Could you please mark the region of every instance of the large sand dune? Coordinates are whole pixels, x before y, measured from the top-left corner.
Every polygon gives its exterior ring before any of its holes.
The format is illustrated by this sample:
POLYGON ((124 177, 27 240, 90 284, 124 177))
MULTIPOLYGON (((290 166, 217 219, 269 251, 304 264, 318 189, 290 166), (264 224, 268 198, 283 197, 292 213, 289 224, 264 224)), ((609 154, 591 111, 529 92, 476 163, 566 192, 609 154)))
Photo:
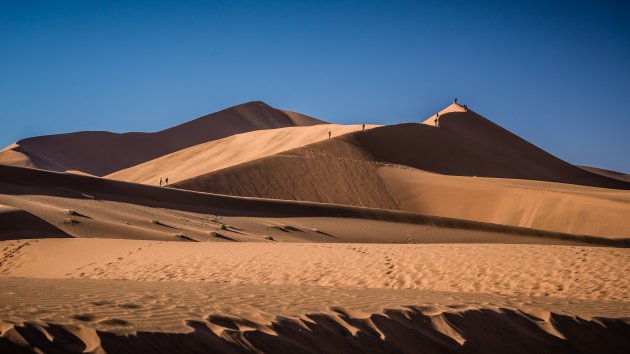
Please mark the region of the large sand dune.
MULTIPOLYGON (((221 139, 193 146, 111 174, 105 177, 125 181, 148 184, 154 184, 159 183, 159 179, 169 177, 169 183, 174 183, 253 160, 327 139, 329 132, 339 135, 362 130, 362 125, 321 124, 307 127, 290 127, 255 131, 234 135, 221 139)), ((374 125, 366 125, 366 130, 375 127, 374 125)))
POLYGON ((102 176, 131 166, 136 165, 166 154, 205 142, 253 130, 321 124, 320 120, 296 113, 278 110, 261 102, 249 102, 198 118, 174 127, 153 133, 115 133, 100 131, 91 131, 36 137, 24 139, 0 152, 0 163, 25 167, 33 167, 56 171, 76 170, 95 175, 102 176))
MULTIPOLYGON (((489 177, 535 180, 620 189, 630 189, 629 183, 590 172, 561 160, 529 143, 470 110, 465 111, 460 105, 451 105, 441 112, 439 127, 430 124, 432 117, 423 124, 410 123, 379 127, 362 132, 350 133, 279 154, 281 157, 307 158, 313 162, 317 158, 400 165, 447 175, 489 177)), ((276 168, 281 163, 275 161, 276 168)))
MULTIPOLYGON (((440 114, 440 127, 418 124, 377 127, 369 130, 350 133, 221 169, 176 183, 175 187, 199 191, 242 196, 339 204, 404 211, 558 232, 609 237, 630 237, 630 200, 629 183, 588 172, 560 160, 528 143, 472 112, 455 105, 440 114), (621 188, 596 188, 590 185, 621 188), (489 178, 481 176, 512 178, 489 178)), ((242 136, 251 138, 251 132, 242 136)), ((186 158, 176 160, 185 163, 186 158)))

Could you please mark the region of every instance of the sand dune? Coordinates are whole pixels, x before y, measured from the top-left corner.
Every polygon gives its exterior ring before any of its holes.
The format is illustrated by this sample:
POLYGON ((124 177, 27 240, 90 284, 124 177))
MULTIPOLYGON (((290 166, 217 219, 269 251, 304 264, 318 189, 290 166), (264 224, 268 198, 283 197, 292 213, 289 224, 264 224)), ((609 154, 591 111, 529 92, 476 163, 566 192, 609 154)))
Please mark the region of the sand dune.
POLYGON ((250 102, 236 106, 154 133, 115 133, 99 131, 80 132, 28 138, 22 140, 0 152, 0 163, 24 167, 33 167, 56 171, 76 170, 95 175, 102 176, 135 165, 139 164, 163 155, 202 143, 253 130, 276 128, 301 125, 317 125, 325 122, 293 112, 288 113, 271 107, 261 102, 250 102))
POLYGON ((94 237, 109 238, 223 242, 227 241, 350 242, 438 243, 459 242, 565 244, 598 244, 616 246, 626 246, 629 239, 552 232, 390 210, 361 208, 340 205, 225 196, 135 184, 93 177, 6 166, 0 166, 0 203, 25 210, 54 225, 73 237, 94 237))
POLYGON ((625 191, 537 181, 491 178, 476 178, 441 175, 391 167, 381 167, 376 172, 387 185, 400 210, 410 211, 424 214, 435 215, 552 231, 614 237, 626 237, 630 236, 630 191, 625 191))
MULTIPOLYGON (((169 183, 174 183, 225 168, 316 142, 328 139, 328 132, 332 132, 336 136, 363 129, 361 125, 350 125, 321 124, 307 127, 290 127, 256 131, 240 134, 190 147, 126 169, 112 173, 105 177, 125 181, 148 184, 157 184, 160 178, 169 177, 169 183)), ((377 126, 369 125, 366 130, 377 126)))
POLYGON ((286 156, 312 159, 316 157, 335 159, 355 160, 361 162, 395 164, 447 175, 491 177, 536 180, 621 189, 630 189, 628 183, 589 172, 563 161, 538 148, 477 114, 469 110, 465 112, 458 111, 459 105, 448 107, 440 117, 440 127, 423 124, 410 123, 378 127, 365 132, 350 133, 280 154, 286 156))
POLYGON ((593 175, 572 175, 573 171, 586 172, 557 159, 505 132, 516 143, 505 142, 506 151, 535 150, 542 162, 530 161, 529 165, 508 154, 501 157, 502 161, 474 161, 473 157, 460 158, 444 157, 444 163, 428 155, 421 145, 409 135, 407 140, 393 136, 392 129, 404 135, 417 128, 430 130, 447 129, 447 121, 443 121, 440 129, 419 124, 379 127, 363 132, 352 133, 247 162, 176 183, 175 187, 198 191, 241 196, 288 200, 308 201, 404 211, 558 232, 598 236, 627 238, 630 234, 630 220, 624 216, 630 214, 630 192, 618 189, 610 189, 523 179, 488 178, 451 176, 427 172, 410 166, 422 166, 428 160, 466 169, 468 165, 478 168, 477 164, 509 169, 517 175, 522 171, 530 174, 539 171, 557 171, 556 176, 581 176, 594 183, 603 181, 607 184, 628 186, 622 182, 593 175), (542 165, 555 165, 555 170, 545 169, 542 165))

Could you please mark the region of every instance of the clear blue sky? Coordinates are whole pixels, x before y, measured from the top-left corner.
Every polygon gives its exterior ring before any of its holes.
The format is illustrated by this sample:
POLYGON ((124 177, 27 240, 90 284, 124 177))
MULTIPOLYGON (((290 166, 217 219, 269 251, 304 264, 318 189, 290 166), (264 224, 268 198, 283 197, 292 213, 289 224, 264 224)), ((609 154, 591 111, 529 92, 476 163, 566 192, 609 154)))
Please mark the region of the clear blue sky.
POLYGON ((226 1, 219 3, 204 1, 56 1, 0 0, 0 146, 30 136, 83 130, 156 131, 238 103, 257 100, 338 123, 395 123, 421 120, 449 103, 455 96, 480 113, 531 142, 572 163, 592 165, 630 173, 630 7, 627 1, 443 1, 421 2, 389 1, 226 1))

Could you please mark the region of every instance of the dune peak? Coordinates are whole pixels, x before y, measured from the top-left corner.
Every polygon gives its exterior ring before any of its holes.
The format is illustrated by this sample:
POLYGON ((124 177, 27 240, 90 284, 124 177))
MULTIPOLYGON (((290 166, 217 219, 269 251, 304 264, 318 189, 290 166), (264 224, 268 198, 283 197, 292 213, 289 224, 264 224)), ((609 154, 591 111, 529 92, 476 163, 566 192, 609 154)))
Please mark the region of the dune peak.
POLYGON ((471 110, 469 109, 468 109, 466 105, 462 105, 458 103, 452 103, 446 107, 431 116, 423 121, 422 124, 425 124, 433 126, 435 125, 435 119, 439 116, 437 115, 441 116, 449 113, 460 112, 467 112, 471 110))

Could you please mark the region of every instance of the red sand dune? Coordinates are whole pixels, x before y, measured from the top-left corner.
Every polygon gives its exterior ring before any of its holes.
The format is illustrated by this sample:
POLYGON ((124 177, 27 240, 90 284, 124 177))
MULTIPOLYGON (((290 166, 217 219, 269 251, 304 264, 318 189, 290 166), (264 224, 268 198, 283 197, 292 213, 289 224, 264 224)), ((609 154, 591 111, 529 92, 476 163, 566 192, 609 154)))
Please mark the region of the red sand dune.
POLYGON ((0 164, 5 164, 26 167, 32 167, 56 171, 76 170, 94 175, 101 176, 141 163, 172 152, 205 142, 248 131, 294 126, 317 125, 325 122, 301 114, 275 109, 262 102, 250 102, 236 106, 154 133, 115 133, 100 131, 90 131, 26 138, 0 152, 0 164))

